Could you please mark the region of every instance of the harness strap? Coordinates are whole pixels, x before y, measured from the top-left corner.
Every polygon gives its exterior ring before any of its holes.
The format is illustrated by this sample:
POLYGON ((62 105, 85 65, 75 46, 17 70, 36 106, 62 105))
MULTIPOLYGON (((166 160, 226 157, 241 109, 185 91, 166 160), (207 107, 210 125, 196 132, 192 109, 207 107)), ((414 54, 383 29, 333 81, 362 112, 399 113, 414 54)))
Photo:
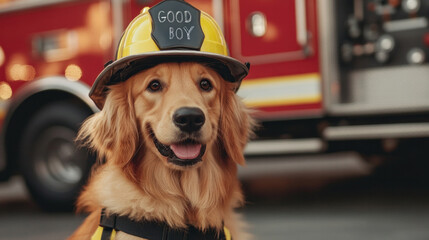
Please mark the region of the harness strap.
POLYGON ((114 214, 110 215, 106 215, 104 209, 101 214, 100 225, 91 240, 113 240, 117 230, 139 237, 152 240, 231 240, 229 230, 225 228, 220 232, 213 228, 202 231, 190 225, 187 229, 178 228, 180 229, 172 228, 163 222, 149 221, 144 220, 137 222, 132 220, 125 216, 121 216, 114 214))

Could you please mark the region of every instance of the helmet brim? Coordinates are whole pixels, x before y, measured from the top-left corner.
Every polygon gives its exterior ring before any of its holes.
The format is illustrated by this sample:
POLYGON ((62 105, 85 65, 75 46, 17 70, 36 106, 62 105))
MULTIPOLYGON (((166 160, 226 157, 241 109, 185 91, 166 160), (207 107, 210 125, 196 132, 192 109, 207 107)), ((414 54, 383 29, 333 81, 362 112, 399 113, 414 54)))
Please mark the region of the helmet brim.
POLYGON ((133 75, 139 72, 152 67, 158 64, 168 62, 191 62, 209 63, 209 66, 214 69, 227 81, 235 83, 234 91, 237 91, 243 78, 247 76, 249 70, 247 66, 239 61, 231 57, 213 53, 185 50, 165 50, 157 52, 150 52, 132 55, 117 60, 105 67, 96 79, 90 91, 89 96, 100 109, 103 108, 107 92, 109 86, 126 80, 133 75))

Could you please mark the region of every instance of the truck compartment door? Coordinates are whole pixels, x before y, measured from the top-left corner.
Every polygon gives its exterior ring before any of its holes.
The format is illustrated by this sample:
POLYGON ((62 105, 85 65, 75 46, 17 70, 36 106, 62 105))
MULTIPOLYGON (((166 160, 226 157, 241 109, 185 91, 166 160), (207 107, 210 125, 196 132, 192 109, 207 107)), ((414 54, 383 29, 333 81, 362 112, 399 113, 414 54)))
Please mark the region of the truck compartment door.
POLYGON ((230 49, 231 56, 243 61, 251 62, 251 70, 249 75, 243 83, 238 94, 243 97, 245 102, 248 106, 257 108, 260 113, 258 117, 266 119, 273 119, 286 118, 307 115, 317 115, 321 113, 321 103, 322 99, 320 83, 317 40, 316 1, 312 0, 270 0, 262 2, 258 1, 230 0, 225 2, 225 33, 230 49))

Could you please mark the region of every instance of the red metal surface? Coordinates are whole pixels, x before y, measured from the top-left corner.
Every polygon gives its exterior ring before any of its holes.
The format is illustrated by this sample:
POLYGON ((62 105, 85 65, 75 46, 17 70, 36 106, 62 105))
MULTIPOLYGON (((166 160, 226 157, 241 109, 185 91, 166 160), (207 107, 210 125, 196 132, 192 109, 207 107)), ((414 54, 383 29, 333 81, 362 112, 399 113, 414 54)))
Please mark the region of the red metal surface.
MULTIPOLYGON (((240 1, 240 9, 231 9, 233 14, 239 14, 241 26, 240 31, 242 39, 240 50, 243 58, 274 53, 296 51, 301 49, 301 46, 299 45, 294 37, 296 34, 295 17, 296 19, 295 11, 291 10, 295 8, 295 2, 291 0, 284 0, 280 2, 267 1, 263 4, 247 1, 240 1), (249 21, 248 17, 252 14, 258 12, 263 13, 267 18, 267 33, 262 37, 254 37, 250 35, 248 29, 249 21)), ((236 22, 232 23, 230 24, 238 24, 236 22)))
MULTIPOLYGON (((317 8, 315 0, 306 0, 306 14, 307 28, 310 33, 309 44, 312 53, 308 57, 283 60, 278 61, 270 59, 270 55, 263 59, 266 54, 271 54, 300 51, 301 47, 296 40, 297 31, 296 27, 295 0, 269 0, 262 2, 256 1, 234 0, 224 1, 225 15, 225 35, 232 56, 243 61, 250 61, 251 65, 250 73, 244 81, 251 81, 254 79, 262 79, 270 77, 285 76, 291 76, 312 73, 320 73, 317 22, 317 8), (267 22, 267 33, 262 37, 255 37, 251 35, 247 29, 249 22, 249 16, 256 12, 261 12, 266 16, 267 22), (239 35, 236 30, 238 27, 233 25, 239 24, 239 35), (240 44, 233 43, 239 38, 240 44)), ((294 114, 299 116, 302 109, 302 115, 307 115, 309 110, 315 113, 320 113, 322 110, 322 102, 313 104, 304 104, 270 107, 261 107, 257 109, 264 113, 266 118, 272 116, 277 118, 283 114, 286 118, 289 116, 288 111, 293 111, 294 114)))
MULTIPOLYGON (((244 61, 250 56, 263 54, 299 50, 299 46, 296 40, 295 0, 267 0, 262 4, 257 1, 231 0, 225 2, 225 34, 232 56, 244 61), (266 36, 259 38, 251 36, 244 25, 248 20, 246 19, 250 14, 257 11, 263 12, 267 17, 268 26, 266 36), (234 24, 240 24, 241 42, 240 51, 243 56, 237 56, 233 54, 239 51, 234 49, 233 38, 236 34, 231 27, 234 24), (235 1, 239 3, 239 14, 232 5, 235 1), (237 13, 240 20, 238 23, 233 21, 237 13)), ((310 44, 314 53, 306 59, 264 64, 252 64, 252 68, 250 74, 246 80, 274 76, 290 75, 306 73, 315 73, 319 72, 318 36, 317 27, 317 21, 316 0, 306 0, 307 12, 306 17, 307 23, 307 27, 311 32, 310 44)))
POLYGON ((305 118, 317 116, 322 114, 322 103, 315 103, 313 104, 299 104, 283 106, 269 107, 264 107, 260 108, 255 112, 254 116, 262 120, 270 120, 283 119, 286 117, 289 119, 305 118))
POLYGON ((90 35, 82 34, 92 24, 95 19, 89 19, 89 10, 95 5, 106 1, 96 0, 91 1, 79 1, 64 3, 1 14, 0 17, 0 30, 2 33, 0 40, 0 45, 3 49, 5 54, 5 62, 0 68, 0 77, 1 81, 6 81, 12 88, 14 92, 27 83, 27 81, 11 79, 9 71, 11 66, 15 63, 29 65, 35 68, 35 79, 49 75, 64 75, 66 67, 72 63, 80 67, 82 71, 82 76, 81 80, 90 85, 102 69, 104 63, 111 57, 110 46, 108 51, 102 51, 97 47, 98 39, 79 39, 90 35), (85 47, 91 50, 80 52, 74 56, 63 60, 49 62, 45 59, 34 52, 34 39, 38 37, 53 34, 59 34, 68 33, 68 31, 75 31, 80 45, 82 41, 95 45, 85 47))

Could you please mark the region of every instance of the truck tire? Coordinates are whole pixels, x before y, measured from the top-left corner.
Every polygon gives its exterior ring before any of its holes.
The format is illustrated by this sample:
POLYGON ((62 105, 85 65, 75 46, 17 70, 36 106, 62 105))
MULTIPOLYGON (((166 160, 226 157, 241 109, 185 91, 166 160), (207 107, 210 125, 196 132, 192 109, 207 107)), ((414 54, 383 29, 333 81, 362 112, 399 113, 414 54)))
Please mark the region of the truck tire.
POLYGON ((19 168, 24 178, 29 191, 36 202, 43 209, 49 211, 57 211, 72 210, 76 199, 80 191, 82 186, 87 181, 92 164, 94 163, 95 157, 84 148, 77 147, 74 141, 77 133, 81 124, 91 113, 75 104, 68 102, 57 102, 48 105, 39 110, 30 120, 23 133, 19 148, 19 168))

